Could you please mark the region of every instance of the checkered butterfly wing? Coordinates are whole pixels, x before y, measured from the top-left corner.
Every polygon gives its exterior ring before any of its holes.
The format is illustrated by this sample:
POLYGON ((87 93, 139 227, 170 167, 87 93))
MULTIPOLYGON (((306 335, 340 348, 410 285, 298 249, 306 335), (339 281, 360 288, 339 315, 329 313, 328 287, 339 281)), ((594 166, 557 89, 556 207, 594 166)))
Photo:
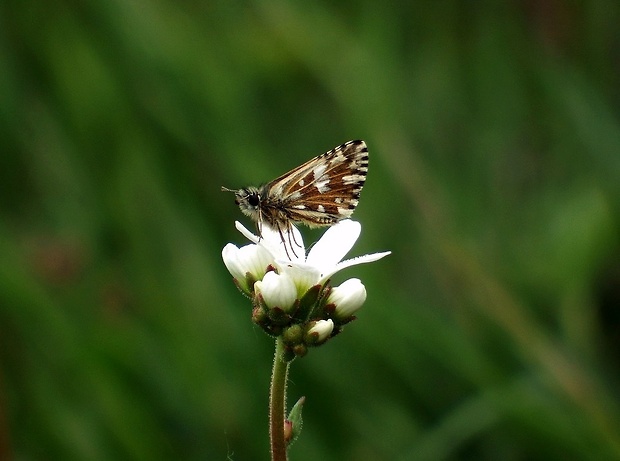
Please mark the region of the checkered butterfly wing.
POLYGON ((284 211, 290 221, 302 223, 311 227, 332 225, 339 221, 350 217, 358 204, 360 193, 364 185, 368 169, 368 151, 364 141, 354 140, 343 144, 309 161, 265 185, 268 193, 262 210, 268 214, 270 209, 284 211))

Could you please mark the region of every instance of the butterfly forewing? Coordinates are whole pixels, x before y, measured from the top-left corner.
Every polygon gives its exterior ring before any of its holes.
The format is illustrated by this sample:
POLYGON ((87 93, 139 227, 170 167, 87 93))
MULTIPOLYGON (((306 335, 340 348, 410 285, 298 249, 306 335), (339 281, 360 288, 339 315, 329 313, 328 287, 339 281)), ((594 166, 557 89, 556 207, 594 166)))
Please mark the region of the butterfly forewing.
POLYGON ((345 143, 307 162, 266 185, 267 194, 263 208, 273 207, 285 211, 291 221, 300 222, 312 227, 330 225, 351 216, 358 203, 361 190, 365 182, 368 169, 368 151, 364 142, 359 140, 345 143))

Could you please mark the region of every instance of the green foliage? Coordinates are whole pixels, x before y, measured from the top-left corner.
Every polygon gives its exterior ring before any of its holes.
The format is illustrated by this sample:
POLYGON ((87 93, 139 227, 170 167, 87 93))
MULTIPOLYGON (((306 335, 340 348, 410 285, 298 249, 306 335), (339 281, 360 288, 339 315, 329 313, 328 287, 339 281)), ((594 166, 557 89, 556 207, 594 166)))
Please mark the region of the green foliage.
MULTIPOLYGON (((616 2, 289 2, 278 0, 251 2, 45 2, 8 0, 0 5, 0 402, 0 459, 129 460, 268 459, 267 394, 273 342, 251 323, 251 307, 234 286, 219 254, 226 242, 245 243, 232 221, 244 219, 220 186, 237 187, 263 182, 349 139, 364 138, 370 149, 370 173, 355 217, 364 227, 355 254, 390 249, 394 254, 380 262, 347 270, 341 278, 360 277, 368 288, 368 300, 355 321, 325 347, 292 364, 289 400, 306 395, 304 434, 290 451, 293 460, 620 460, 619 332, 620 324, 620 75, 618 64, 620 5, 616 2)), ((319 234, 302 228, 307 240, 319 234)))

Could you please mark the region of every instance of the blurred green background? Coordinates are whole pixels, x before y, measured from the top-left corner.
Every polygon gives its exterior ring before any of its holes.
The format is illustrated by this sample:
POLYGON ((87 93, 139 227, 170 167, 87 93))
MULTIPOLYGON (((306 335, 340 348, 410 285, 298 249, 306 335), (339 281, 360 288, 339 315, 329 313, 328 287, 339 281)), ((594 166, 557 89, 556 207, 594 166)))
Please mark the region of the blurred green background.
MULTIPOLYGON (((232 222, 249 223, 220 186, 239 187, 263 182, 349 139, 364 138, 370 149, 370 173, 355 217, 364 227, 351 256, 390 249, 394 254, 380 262, 343 271, 334 282, 360 276, 369 291, 366 305, 344 334, 292 364, 289 404, 305 394, 304 433, 291 450, 292 460, 620 460, 620 4, 615 1, 404 2, 174 1, 7 1, 0 8, 0 460, 268 460, 267 393, 274 342, 250 322, 250 303, 237 292, 220 258, 225 243, 245 244, 232 222)), ((316 240, 322 232, 302 230, 308 240, 316 240)))

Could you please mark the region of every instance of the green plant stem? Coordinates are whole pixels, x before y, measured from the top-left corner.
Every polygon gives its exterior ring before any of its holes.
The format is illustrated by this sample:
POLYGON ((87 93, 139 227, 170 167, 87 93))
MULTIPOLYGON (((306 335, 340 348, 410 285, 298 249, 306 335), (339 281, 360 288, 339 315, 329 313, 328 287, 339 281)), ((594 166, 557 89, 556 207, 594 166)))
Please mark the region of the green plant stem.
POLYGON ((284 346, 281 336, 276 339, 276 347, 272 372, 270 391, 270 401, 269 405, 270 411, 270 437, 271 457, 272 461, 287 461, 286 445, 284 437, 284 427, 286 399, 286 388, 289 363, 283 360, 284 346))

